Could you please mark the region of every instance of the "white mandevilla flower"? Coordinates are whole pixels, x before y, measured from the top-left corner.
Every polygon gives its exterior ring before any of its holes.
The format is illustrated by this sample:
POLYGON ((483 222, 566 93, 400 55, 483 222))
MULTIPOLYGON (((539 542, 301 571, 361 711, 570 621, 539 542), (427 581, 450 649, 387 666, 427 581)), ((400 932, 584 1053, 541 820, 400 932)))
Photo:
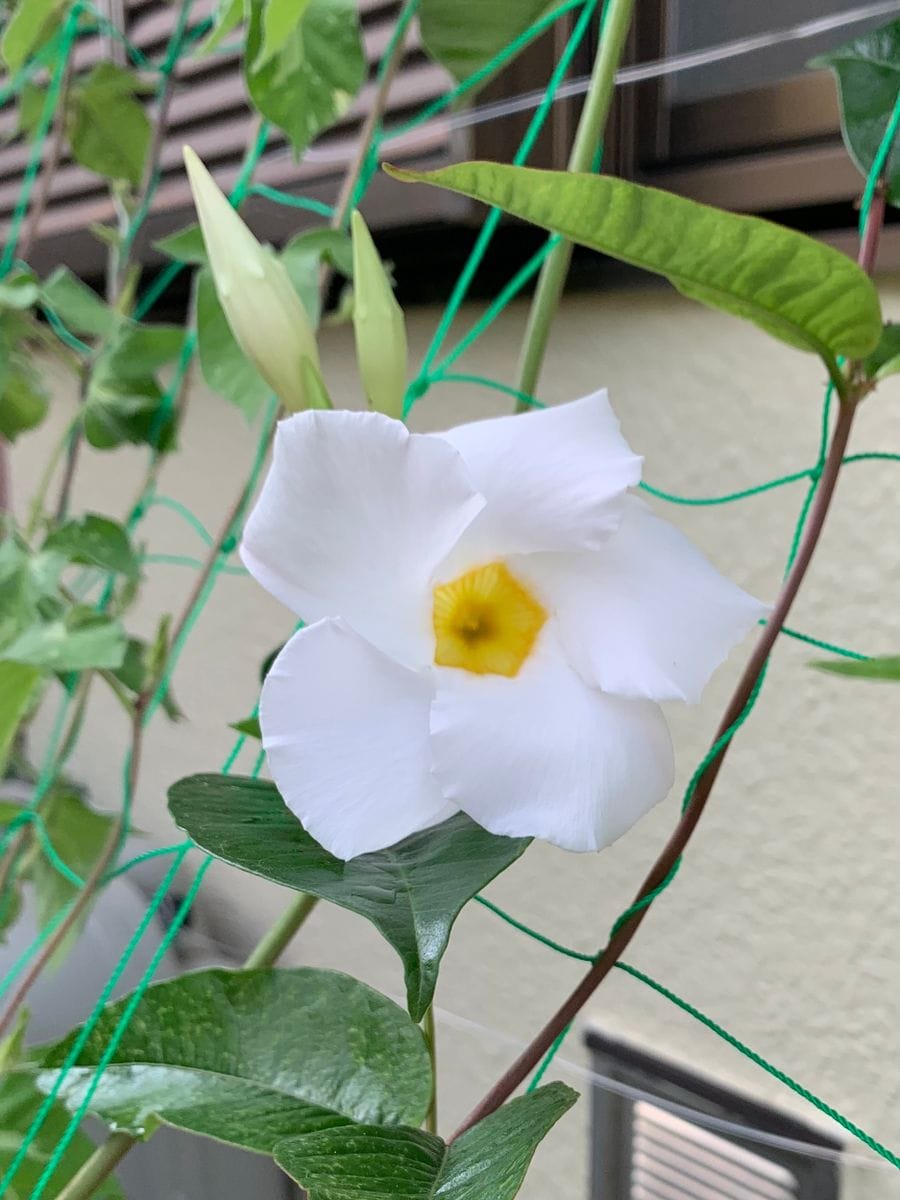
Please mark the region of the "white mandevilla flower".
POLYGON ((613 842, 668 793, 673 781, 673 749, 659 701, 697 700, 710 674, 767 609, 720 575, 681 533, 627 491, 639 482, 642 462, 625 443, 604 391, 533 414, 479 421, 436 435, 410 434, 403 424, 377 413, 307 412, 280 423, 272 467, 245 531, 241 556, 256 580, 308 623, 280 652, 263 686, 260 720, 271 773, 286 803, 316 840, 341 859, 384 848, 461 810, 495 834, 541 837, 573 851, 597 850, 613 842))
POLYGON ((223 194, 195 152, 186 145, 183 154, 218 297, 237 344, 290 412, 321 404, 320 392, 317 387, 319 362, 314 332, 302 303, 283 264, 269 247, 260 244, 223 194))

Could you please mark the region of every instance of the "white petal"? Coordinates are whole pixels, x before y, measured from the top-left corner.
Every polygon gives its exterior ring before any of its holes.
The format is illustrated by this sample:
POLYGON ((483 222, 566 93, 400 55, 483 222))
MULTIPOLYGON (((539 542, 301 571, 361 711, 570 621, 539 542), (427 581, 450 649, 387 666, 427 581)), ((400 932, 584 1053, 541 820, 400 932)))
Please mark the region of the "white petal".
POLYGON ((378 413, 309 411, 282 422, 277 431, 273 464, 245 530, 240 554, 257 581, 308 623, 328 616, 341 616, 372 643, 411 667, 430 663, 433 644, 429 582, 434 570, 485 503, 471 483, 459 454, 439 438, 409 434, 405 426, 378 413))
POLYGON ((624 490, 640 481, 642 459, 632 452, 623 437, 604 390, 582 399, 534 412, 464 424, 441 435, 461 452, 475 485, 488 501, 484 511, 468 532, 464 543, 471 561, 542 550, 571 550, 597 547, 618 527, 624 490))
POLYGON ((432 690, 429 676, 398 665, 362 638, 342 620, 325 620, 297 632, 282 650, 266 677, 261 696, 260 721, 270 772, 286 804, 316 841, 342 860, 390 846, 414 832, 443 821, 457 810, 447 804, 430 770, 428 738, 429 706, 432 690))
POLYGON ((552 635, 542 641, 516 677, 480 676, 461 670, 439 669, 431 715, 431 741, 435 771, 446 798, 494 834, 539 837, 572 851, 600 850, 618 838, 668 793, 673 781, 673 752, 666 721, 656 703, 609 696, 587 686, 565 661, 552 635))
POLYGON ((638 497, 628 496, 621 528, 598 552, 575 555, 537 555, 511 563, 513 570, 528 578, 557 617, 567 657, 588 683, 620 696, 697 701, 711 674, 769 609, 719 573, 704 556, 674 525, 654 515, 638 497))

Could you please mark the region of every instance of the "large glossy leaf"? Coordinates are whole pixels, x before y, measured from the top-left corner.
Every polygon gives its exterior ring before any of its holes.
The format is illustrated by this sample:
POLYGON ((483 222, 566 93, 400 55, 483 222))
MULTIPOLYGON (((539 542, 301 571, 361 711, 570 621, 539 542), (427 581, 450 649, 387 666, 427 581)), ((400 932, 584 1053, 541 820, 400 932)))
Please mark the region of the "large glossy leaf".
POLYGON ((460 82, 483 67, 529 28, 550 6, 547 0, 505 0, 501 3, 487 3, 483 0, 420 0, 419 17, 423 42, 429 55, 442 65, 460 82))
MULTIPOLYGON (((0 1071, 0 1176, 5 1176, 25 1140, 29 1136, 28 1149, 4 1195, 4 1200, 27 1200, 32 1194, 69 1123, 70 1115, 62 1104, 54 1104, 35 1135, 30 1137, 28 1132, 46 1098, 35 1085, 33 1074, 21 1069, 0 1071)), ((79 1131, 69 1144, 51 1180, 49 1194, 54 1195, 72 1178, 94 1150, 94 1144, 79 1131)), ((98 1187, 94 1194, 98 1200, 122 1200, 122 1193, 114 1179, 108 1176, 98 1187)))
POLYGON ((252 102, 260 113, 285 132, 298 157, 319 133, 337 120, 346 111, 365 79, 366 65, 354 0, 311 0, 303 9, 301 18, 273 56, 260 63, 264 34, 264 7, 260 0, 253 0, 244 61, 246 85, 252 102))
MULTIPOLYGON (((900 18, 879 29, 865 33, 841 47, 812 61, 810 67, 830 67, 837 75, 844 139, 851 156, 863 175, 868 175, 894 109, 900 87, 900 18)), ((888 198, 895 204, 900 203, 900 145, 896 140, 887 160, 885 176, 888 187, 888 198)))
POLYGON ((831 673, 857 678, 896 682, 900 681, 900 655, 884 655, 860 661, 834 660, 822 660, 812 663, 816 668, 831 673))
POLYGON ((578 1098, 576 1091, 556 1082, 509 1103, 447 1146, 440 1138, 414 1129, 365 1126, 342 1126, 287 1140, 276 1146, 275 1157, 280 1166, 306 1190, 310 1200, 434 1200, 511 1200, 519 1191, 537 1146, 578 1098))
MULTIPOLYGON (((371 1123, 421 1123, 431 1094, 431 1068, 421 1032, 397 1005, 356 980, 336 972, 303 968, 291 970, 203 971, 151 987, 144 995, 92 1097, 90 1110, 111 1125, 137 1136, 149 1136, 160 1122, 267 1154, 285 1137, 356 1121, 371 1123)), ((79 1104, 128 1000, 107 1006, 61 1088, 60 1099, 72 1109, 79 1104)), ((46 1068, 61 1066, 75 1038, 75 1032, 44 1054, 46 1068)), ((59 1073, 48 1068, 39 1075, 40 1086, 49 1090, 59 1073)))
POLYGON ((370 920, 399 953, 404 965, 409 1012, 418 1021, 431 1003, 440 962, 454 922, 465 903, 524 852, 529 840, 495 837, 460 813, 439 827, 411 836, 392 848, 342 862, 323 849, 285 807, 273 783, 235 776, 199 775, 178 781, 169 791, 169 808, 175 820, 201 847, 221 859, 286 886, 329 900, 370 920))
POLYGON ((781 341, 818 354, 832 366, 836 357, 862 358, 876 346, 883 324, 877 292, 868 277, 845 255, 806 236, 758 218, 733 214, 665 192, 606 176, 549 171, 472 161, 425 173, 391 170, 398 179, 422 181, 470 196, 587 246, 668 278, 680 292, 711 307, 751 320, 781 341))

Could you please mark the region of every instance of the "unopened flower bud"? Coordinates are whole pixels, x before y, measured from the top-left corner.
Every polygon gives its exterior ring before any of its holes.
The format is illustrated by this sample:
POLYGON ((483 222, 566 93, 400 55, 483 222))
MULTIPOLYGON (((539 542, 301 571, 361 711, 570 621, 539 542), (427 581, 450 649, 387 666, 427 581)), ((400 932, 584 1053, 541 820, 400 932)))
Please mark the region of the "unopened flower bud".
POLYGON ((309 360, 318 372, 319 361, 314 332, 305 309, 293 287, 285 267, 270 248, 260 244, 226 198, 194 151, 184 146, 184 158, 218 297, 237 344, 290 412, 320 405, 322 398, 309 396, 304 360, 309 360))
POLYGON ((401 418, 406 384, 407 362, 407 341, 404 315, 394 295, 390 281, 364 221, 359 212, 354 212, 351 221, 353 252, 353 275, 354 297, 353 318, 359 371, 371 408, 396 418, 401 418))

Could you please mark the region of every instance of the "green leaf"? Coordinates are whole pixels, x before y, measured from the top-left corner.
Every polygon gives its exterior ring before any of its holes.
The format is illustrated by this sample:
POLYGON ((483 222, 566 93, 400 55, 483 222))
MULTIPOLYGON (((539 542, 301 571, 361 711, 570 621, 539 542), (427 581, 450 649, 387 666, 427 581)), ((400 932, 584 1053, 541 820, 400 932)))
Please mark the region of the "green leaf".
POLYGON ((141 179, 151 139, 151 125, 142 105, 133 97, 145 87, 136 76, 110 62, 100 62, 72 91, 67 116, 66 130, 74 158, 83 166, 103 176, 137 186, 141 179))
POLYGON ((68 562, 97 567, 105 571, 132 575, 138 573, 139 563, 127 532, 121 524, 98 514, 88 513, 81 518, 69 521, 52 531, 44 542, 43 549, 63 554, 68 562))
MULTIPOLYGON (((5 1176, 27 1137, 28 1149, 4 1196, 4 1200, 25 1200, 32 1195, 51 1157, 67 1128, 71 1116, 62 1104, 54 1103, 40 1127, 32 1138, 29 1130, 46 1098, 36 1086, 33 1075, 21 1070, 0 1073, 0 1175, 5 1176)), ((94 1144, 79 1130, 69 1144, 52 1178, 51 1193, 55 1194, 69 1182, 94 1150, 94 1144)), ((109 1177, 97 1186, 96 1200, 123 1200, 122 1192, 113 1178, 109 1177)))
POLYGON ((311 0, 265 0, 263 15, 263 35, 261 48, 253 65, 253 69, 258 71, 284 46, 300 22, 311 0))
POLYGON ((40 288, 36 276, 29 270, 12 271, 0 283, 0 308, 11 308, 17 310, 23 310, 31 307, 39 300, 40 288))
POLYGON ((122 325, 99 360, 91 378, 83 419, 87 440, 98 449, 113 448, 125 442, 142 443, 151 442, 163 451, 171 449, 174 442, 174 409, 171 403, 163 416, 164 394, 156 377, 157 370, 180 354, 184 340, 184 331, 178 326, 122 325))
POLYGON ((19 435, 40 425, 47 413, 49 406, 49 399, 38 383, 32 370, 12 360, 4 381, 0 398, 0 436, 10 442, 14 442, 19 435))
POLYGON ((900 681, 900 655, 875 656, 861 661, 836 660, 832 659, 815 661, 811 665, 817 669, 835 674, 864 679, 887 681, 900 681))
POLYGON ((184 345, 185 333, 181 326, 161 324, 157 325, 132 324, 120 328, 118 335, 106 354, 104 362, 107 373, 120 379, 140 380, 155 376, 160 369, 178 358, 184 345))
POLYGON ((391 848, 344 862, 327 853, 285 807, 273 783, 234 776, 198 775, 180 780, 169 789, 169 808, 176 822, 198 845, 219 858, 265 878, 336 903, 370 920, 400 955, 404 965, 408 1007, 413 1019, 421 1019, 433 996, 439 965, 457 915, 470 899, 523 853, 530 840, 494 837, 461 813, 438 827, 415 834, 391 848))
POLYGON ((0 779, 4 776, 9 752, 20 723, 30 709, 39 690, 41 672, 37 667, 9 661, 0 661, 0 779))
POLYGON ((321 316, 320 269, 321 263, 325 261, 348 277, 352 277, 352 243, 345 232, 325 228, 306 231, 292 238, 284 248, 280 256, 294 287, 301 299, 314 327, 318 325, 321 316))
POLYGON ((94 291, 75 277, 67 267, 59 267, 50 275, 41 288, 41 301, 51 308, 69 330, 78 334, 105 337, 112 333, 121 318, 104 303, 94 291))
MULTIPOLYGON (((131 637, 128 642, 122 664, 112 672, 116 679, 137 696, 146 689, 150 681, 157 678, 160 668, 154 661, 155 649, 142 639, 131 637)), ((161 700, 163 710, 172 722, 179 720, 184 716, 171 691, 168 686, 161 700)), ((163 618, 161 628, 168 623, 168 618, 163 618)))
MULTIPOLYGON (((849 153, 863 176, 867 176, 872 166, 895 106, 900 85, 900 18, 876 30, 865 33, 836 50, 812 60, 810 67, 830 67, 837 77, 841 109, 842 130, 849 153)), ((894 204, 900 204, 900 147, 896 139, 885 165, 888 199, 894 204)))
POLYGON ((802 234, 757 218, 727 212, 668 193, 609 177, 473 162, 424 173, 391 169, 390 173, 401 180, 425 182, 471 196, 586 246, 668 278, 681 293, 708 306, 750 320, 775 337, 795 347, 819 354, 832 369, 836 357, 863 358, 873 350, 881 334, 882 320, 877 291, 869 278, 845 255, 802 234))
POLYGON ((244 20, 244 0, 219 0, 214 17, 214 27, 209 35, 197 51, 198 57, 211 53, 218 48, 222 41, 244 20))
POLYGON ((42 589, 33 569, 34 561, 23 548, 11 537, 7 537, 0 545, 0 650, 5 651, 5 647, 39 617, 37 606, 42 594, 42 589))
POLYGON ((260 740, 262 735, 258 716, 250 716, 250 717, 231 723, 228 727, 245 736, 260 740))
POLYGON ((298 158, 317 135, 344 114, 365 80, 366 62, 361 38, 356 4, 351 0, 311 0, 304 9, 301 20, 290 33, 278 52, 261 66, 257 65, 263 41, 264 8, 260 0, 251 0, 251 12, 244 63, 246 85, 252 103, 261 114, 284 131, 298 158))
POLYGON ((432 1200, 510 1200, 518 1194, 537 1146, 578 1098, 575 1090, 555 1082, 508 1103, 447 1146, 439 1137, 414 1129, 356 1125, 325 1129, 281 1142, 275 1149, 275 1161, 307 1191, 310 1200, 432 1200))
MULTIPOLYGON (((147 1137, 160 1122, 262 1153, 270 1153, 277 1142, 292 1134, 326 1128, 352 1121, 418 1124, 423 1118, 431 1096, 431 1068, 422 1034, 397 1005, 361 983, 337 972, 304 968, 292 970, 202 971, 148 988, 89 1101, 91 1112, 118 1129, 147 1137)), ((106 1007, 69 1074, 64 1077, 60 1099, 74 1111, 92 1082, 93 1068, 105 1051, 127 999, 106 1007)), ((43 1062, 48 1069, 62 1065, 78 1033, 72 1034, 46 1052, 43 1062)), ((57 1079, 57 1071, 45 1070, 38 1079, 47 1091, 57 1079)))
POLYGON ((195 223, 184 228, 155 242, 155 247, 169 257, 179 262, 195 265, 205 266, 209 262, 202 233, 199 224, 195 223))
POLYGON ((204 267, 196 276, 196 312, 199 360, 204 379, 212 390, 241 409, 250 422, 254 419, 270 392, 270 388, 237 344, 218 298, 210 271, 204 267))
POLYGON ((893 374, 900 373, 900 324, 887 322, 883 328, 881 338, 873 352, 865 359, 864 364, 867 375, 871 378, 879 380, 893 374))
POLYGON ((18 132, 29 140, 33 141, 39 129, 47 96, 47 88, 29 81, 22 88, 19 94, 18 123, 18 132))
POLYGON ((88 668, 116 668, 122 664, 128 640, 119 622, 88 607, 75 605, 61 618, 34 625, 20 633, 3 651, 4 658, 57 671, 76 671, 88 668))
POLYGON ((419 19, 423 43, 429 55, 448 70, 460 82, 486 65, 530 27, 550 6, 547 0, 505 0, 501 3, 486 3, 482 0, 420 0, 419 19))
POLYGON ((0 46, 0 52, 10 72, 15 73, 23 66, 28 57, 42 46, 56 29, 61 14, 65 7, 65 0, 19 0, 12 15, 9 19, 0 46))
MULTIPOLYGON (((87 878, 107 843, 114 821, 112 816, 96 812, 85 803, 78 791, 70 787, 60 786, 53 789, 42 804, 41 811, 51 846, 70 870, 82 879, 87 878)), ((39 926, 43 928, 78 891, 77 885, 62 874, 40 846, 31 869, 36 894, 39 926)))

